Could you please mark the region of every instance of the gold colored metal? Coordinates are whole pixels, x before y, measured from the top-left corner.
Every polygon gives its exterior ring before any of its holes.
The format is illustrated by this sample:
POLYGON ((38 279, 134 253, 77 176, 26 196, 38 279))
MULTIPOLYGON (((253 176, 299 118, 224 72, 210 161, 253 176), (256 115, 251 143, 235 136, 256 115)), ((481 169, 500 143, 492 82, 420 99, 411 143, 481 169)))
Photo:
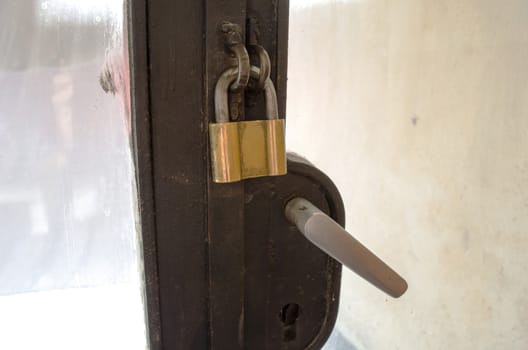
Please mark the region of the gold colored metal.
POLYGON ((285 135, 285 124, 283 119, 275 119, 273 120, 264 120, 218 123, 209 124, 210 141, 213 172, 213 181, 219 183, 235 182, 244 179, 257 177, 285 175, 287 173, 286 162, 285 135))

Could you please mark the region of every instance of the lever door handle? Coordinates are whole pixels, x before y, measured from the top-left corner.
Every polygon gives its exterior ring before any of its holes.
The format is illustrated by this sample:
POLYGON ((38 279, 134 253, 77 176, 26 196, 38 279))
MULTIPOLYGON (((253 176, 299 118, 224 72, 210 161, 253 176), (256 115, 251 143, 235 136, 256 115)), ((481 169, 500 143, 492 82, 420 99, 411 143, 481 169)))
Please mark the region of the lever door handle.
POLYGON ((408 286, 405 280, 372 252, 364 246, 342 227, 305 198, 297 197, 288 202, 285 210, 285 214, 288 220, 295 225, 306 238, 333 258, 344 265, 381 290, 393 297, 397 298, 404 294, 408 286))

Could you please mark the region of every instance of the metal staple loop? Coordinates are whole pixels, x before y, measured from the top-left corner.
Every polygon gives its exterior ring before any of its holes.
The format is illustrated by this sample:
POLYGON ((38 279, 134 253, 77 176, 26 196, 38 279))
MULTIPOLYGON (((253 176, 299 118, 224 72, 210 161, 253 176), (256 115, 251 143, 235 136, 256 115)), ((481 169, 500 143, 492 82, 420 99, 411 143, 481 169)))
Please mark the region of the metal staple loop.
POLYGON ((257 81, 254 87, 256 89, 261 90, 265 88, 266 81, 270 78, 271 64, 269 56, 266 50, 262 46, 257 44, 254 44, 249 46, 255 52, 258 57, 259 61, 259 74, 257 78, 253 72, 252 73, 251 77, 257 81))
POLYGON ((242 32, 239 25, 228 21, 223 21, 220 26, 220 30, 225 34, 225 43, 228 49, 234 54, 237 59, 238 74, 236 80, 230 87, 231 91, 236 91, 245 89, 248 84, 250 76, 250 59, 242 37, 242 32))
POLYGON ((238 75, 235 81, 230 87, 231 91, 235 91, 243 89, 247 86, 250 76, 250 61, 248 53, 245 46, 240 43, 229 46, 229 48, 235 55, 237 59, 238 75))

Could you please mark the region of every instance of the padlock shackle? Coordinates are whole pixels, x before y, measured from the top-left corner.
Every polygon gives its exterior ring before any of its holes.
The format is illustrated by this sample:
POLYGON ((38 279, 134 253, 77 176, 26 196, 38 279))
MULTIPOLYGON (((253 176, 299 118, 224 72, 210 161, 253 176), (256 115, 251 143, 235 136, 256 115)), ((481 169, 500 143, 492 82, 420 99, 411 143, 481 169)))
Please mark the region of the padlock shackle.
MULTIPOLYGON (((219 78, 215 87, 214 97, 215 113, 215 123, 226 123, 230 121, 229 104, 229 100, 228 95, 231 84, 238 78, 238 68, 236 67, 226 69, 219 78)), ((266 106, 266 115, 268 120, 272 120, 279 119, 276 91, 272 81, 269 77, 266 81, 264 86, 266 106)), ((255 66, 251 66, 250 76, 259 81, 260 73, 260 69, 255 66)))
MULTIPOLYGON (((264 85, 265 96, 266 110, 266 115, 268 120, 272 120, 279 119, 278 107, 275 87, 271 79, 268 77, 264 85)), ((255 66, 251 66, 250 77, 256 80, 259 80, 261 72, 259 68, 255 66)))
POLYGON ((214 95, 215 115, 215 119, 216 123, 225 123, 229 122, 228 92, 231 85, 238 77, 238 68, 236 67, 226 69, 219 78, 216 84, 215 89, 214 95))
POLYGON ((271 79, 267 78, 265 85, 265 96, 267 115, 268 120, 274 120, 279 119, 278 106, 275 87, 271 79))

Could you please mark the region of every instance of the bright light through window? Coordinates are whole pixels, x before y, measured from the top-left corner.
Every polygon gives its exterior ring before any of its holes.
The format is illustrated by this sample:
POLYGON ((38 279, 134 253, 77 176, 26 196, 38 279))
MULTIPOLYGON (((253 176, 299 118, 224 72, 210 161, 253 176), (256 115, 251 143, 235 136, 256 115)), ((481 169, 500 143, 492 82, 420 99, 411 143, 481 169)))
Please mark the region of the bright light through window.
POLYGON ((4 1, 0 13, 0 140, 0 287, 0 350, 31 350, 112 349, 143 350, 147 347, 144 316, 140 250, 136 221, 136 197, 129 137, 128 66, 126 51, 123 47, 123 2, 104 0, 76 1, 54 0, 36 1, 4 1))

